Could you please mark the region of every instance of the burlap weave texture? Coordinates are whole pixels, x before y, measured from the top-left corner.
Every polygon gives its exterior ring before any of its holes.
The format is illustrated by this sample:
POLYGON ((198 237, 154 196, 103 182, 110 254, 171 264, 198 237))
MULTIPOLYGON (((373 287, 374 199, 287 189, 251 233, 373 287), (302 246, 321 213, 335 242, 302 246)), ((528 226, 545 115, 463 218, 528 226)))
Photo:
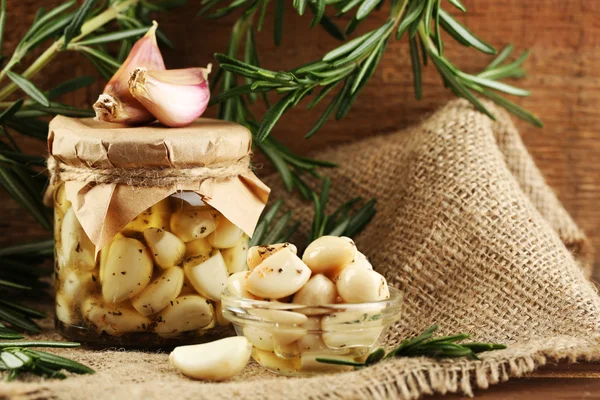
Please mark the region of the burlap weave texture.
MULTIPOLYGON (((241 375, 226 383, 202 383, 183 378, 167 365, 167 353, 150 353, 115 350, 65 350, 56 352, 87 363, 98 371, 97 375, 72 377, 64 381, 37 381, 0 384, 0 394, 28 399, 45 398, 68 399, 94 398, 119 399, 259 399, 416 398, 425 393, 462 391, 466 393, 531 371, 550 360, 570 359, 600 360, 600 296, 584 274, 590 254, 586 239, 548 187, 524 147, 508 115, 490 105, 498 119, 496 123, 474 110, 466 101, 453 101, 419 125, 399 132, 325 151, 318 156, 340 163, 340 167, 332 172, 332 208, 353 195, 378 198, 378 215, 356 241, 360 249, 370 256, 374 267, 405 293, 404 315, 387 339, 390 346, 434 323, 441 325, 441 333, 471 332, 473 339, 508 343, 509 349, 482 355, 482 361, 459 360, 403 359, 387 361, 363 370, 308 378, 280 378, 251 363, 241 375)), ((311 216, 310 206, 290 197, 289 204, 306 225, 311 216)), ((276 176, 266 182, 274 189, 273 198, 284 195, 276 176)), ((57 338, 50 330, 44 337, 57 338)))

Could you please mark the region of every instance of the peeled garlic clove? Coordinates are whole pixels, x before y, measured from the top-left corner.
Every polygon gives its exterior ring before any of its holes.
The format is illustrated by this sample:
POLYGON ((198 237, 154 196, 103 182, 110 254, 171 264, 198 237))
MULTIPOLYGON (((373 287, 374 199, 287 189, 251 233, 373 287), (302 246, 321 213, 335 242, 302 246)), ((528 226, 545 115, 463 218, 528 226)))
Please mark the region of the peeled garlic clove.
POLYGON ((220 301, 221 294, 227 284, 229 275, 224 261, 220 251, 215 250, 208 259, 201 259, 199 263, 192 259, 187 261, 184 267, 185 274, 190 281, 197 292, 210 299, 216 301, 220 301))
POLYGON ((314 274, 332 274, 350 264, 356 258, 357 250, 353 242, 349 241, 345 238, 333 236, 322 236, 309 244, 305 251, 302 259, 314 274))
POLYGON ((186 258, 198 257, 200 256, 204 257, 208 257, 213 250, 213 248, 209 243, 207 238, 202 238, 194 240, 185 243, 186 250, 185 255, 186 258))
POLYGON ((285 242, 287 243, 279 243, 275 244, 267 245, 254 246, 249 249, 247 255, 247 264, 251 271, 253 269, 261 263, 267 258, 276 252, 284 248, 288 248, 290 250, 295 254, 297 254, 297 249, 295 245, 285 242))
POLYGON ((158 228, 166 231, 169 227, 169 224, 171 213, 168 199, 164 199, 137 216, 124 227, 120 232, 126 236, 130 236, 140 232, 140 233, 149 228, 158 228))
POLYGON ((226 286, 228 292, 232 295, 237 296, 241 298, 247 298, 252 299, 255 297, 245 289, 245 284, 246 280, 250 273, 251 272, 244 271, 233 274, 228 278, 226 286))
POLYGON ((307 333, 297 341, 298 348, 300 352, 312 352, 324 350, 328 349, 322 339, 321 332, 321 319, 318 317, 308 317, 307 322, 303 323, 303 327, 307 333))
POLYGON ((289 359, 283 358, 278 356, 272 352, 268 351, 261 350, 255 347, 252 351, 252 356, 256 362, 266 369, 282 373, 292 373, 300 369, 300 358, 289 359))
POLYGON ((322 338, 324 342, 328 347, 342 349, 357 347, 369 347, 376 344, 383 330, 379 312, 375 310, 348 311, 331 314, 323 317, 321 321, 321 327, 323 331, 322 338))
POLYGON ((249 239, 247 235, 243 235, 234 246, 227 249, 222 250, 221 253, 226 264, 227 268, 229 274, 233 274, 238 272, 247 271, 248 269, 246 262, 246 258, 249 246, 249 239))
POLYGON ((175 235, 167 231, 157 228, 149 228, 143 231, 144 238, 157 265, 164 269, 177 265, 183 261, 186 249, 185 243, 175 235))
MULTIPOLYGON (((71 202, 67 200, 66 196, 66 192, 65 185, 61 184, 55 189, 54 198, 54 238, 60 238, 60 234, 62 223, 64 216, 68 210, 71 206, 71 202)), ((57 247, 60 248, 59 243, 57 243, 57 247)))
POLYGON ((64 263, 72 268, 89 271, 95 268, 95 247, 86 234, 71 207, 65 214, 63 219, 61 231, 61 245, 64 263))
POLYGON ((272 335, 268 332, 262 329, 251 326, 247 326, 243 328, 243 334, 256 348, 267 351, 274 351, 274 344, 272 335))
POLYGON ((319 305, 334 304, 337 297, 337 292, 336 285, 327 277, 321 274, 317 274, 312 276, 310 280, 294 295, 292 302, 294 303, 308 305, 319 305))
POLYGON ((130 92, 128 83, 132 72, 138 67, 148 68, 154 70, 165 70, 164 62, 156 41, 156 35, 157 23, 153 21, 153 25, 144 36, 134 44, 127 58, 106 85, 103 92, 93 106, 97 120, 134 125, 153 121, 155 118, 130 92))
POLYGON ((102 285, 102 294, 105 301, 115 303, 120 302, 135 297, 147 286, 151 279, 153 267, 151 256, 143 244, 139 240, 128 238, 123 238, 112 241, 104 270, 102 285))
POLYGON ((252 346, 247 339, 241 336, 236 336, 223 339, 203 344, 176 347, 171 353, 169 357, 169 363, 185 375, 191 378, 196 379, 219 381, 230 378, 241 372, 248 362, 252 353, 252 346))
POLYGON ((135 310, 129 306, 121 304, 108 304, 104 302, 98 297, 90 297, 83 302, 82 309, 82 313, 85 319, 91 322, 99 332, 106 332, 112 335, 117 335, 130 332, 142 332, 147 330, 151 323, 150 319, 140 314, 135 310))
POLYGON ((355 265, 344 268, 340 273, 336 282, 336 286, 339 294, 346 303, 359 303, 376 301, 381 300, 385 293, 387 285, 385 278, 377 272, 366 269, 360 266, 355 265))
POLYGON ((220 214, 217 218, 217 225, 215 229, 208 237, 210 244, 214 247, 222 249, 230 248, 236 245, 243 235, 243 231, 223 216, 220 214))
POLYGON ((197 295, 185 295, 177 298, 157 315, 154 331, 158 333, 162 333, 166 334, 183 332, 203 328, 211 324, 214 318, 214 310, 212 304, 204 297, 197 295))
POLYGON ((162 310, 179 296, 183 285, 184 277, 184 271, 179 267, 175 266, 167 269, 153 281, 137 296, 132 301, 132 305, 140 314, 148 316, 162 310))
POLYGON ((60 321, 66 324, 71 325, 75 325, 78 321, 74 310, 70 301, 62 293, 58 292, 55 298, 55 307, 56 318, 60 321))
POLYGON ((129 90, 133 97, 137 100, 164 125, 172 127, 181 127, 189 124, 198 118, 206 109, 210 96, 210 91, 208 86, 207 77, 211 70, 211 64, 206 68, 193 68, 157 71, 150 68, 136 68, 132 73, 129 82, 129 90))
POLYGON ((246 282, 246 289, 251 293, 257 296, 268 299, 280 299, 293 294, 297 291, 309 280, 311 273, 310 269, 287 247, 278 251, 274 254, 266 259, 250 273, 246 282))
POLYGON ((67 300, 72 303, 82 295, 95 291, 94 288, 97 284, 97 278, 94 272, 80 271, 74 270, 66 274, 65 278, 61 278, 60 292, 65 298, 67 300))
POLYGON ((295 312, 283 310, 263 309, 253 309, 248 311, 249 313, 257 316, 271 324, 276 324, 277 328, 272 331, 271 335, 276 346, 285 346, 302 338, 306 333, 305 325, 308 321, 308 317, 303 314, 295 312))
POLYGON ((108 260, 108 255, 110 250, 110 246, 114 241, 118 239, 125 238, 125 236, 120 233, 117 233, 113 238, 110 243, 104 246, 100 252, 100 261, 99 274, 100 282, 102 282, 104 278, 105 271, 108 260))
POLYGON ((212 212, 210 211, 199 211, 189 210, 187 211, 183 211, 172 214, 170 222, 171 231, 182 240, 186 242, 206 237, 216 229, 216 222, 212 212))

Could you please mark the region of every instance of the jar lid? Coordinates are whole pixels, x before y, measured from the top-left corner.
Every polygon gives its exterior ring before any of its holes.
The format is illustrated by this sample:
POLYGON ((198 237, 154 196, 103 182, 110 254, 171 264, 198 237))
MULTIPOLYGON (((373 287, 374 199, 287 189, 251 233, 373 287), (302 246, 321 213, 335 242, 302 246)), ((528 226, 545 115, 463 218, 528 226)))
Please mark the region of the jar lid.
POLYGON ((248 129, 238 124, 220 120, 204 118, 184 127, 170 128, 159 125, 154 125, 135 127, 95 120, 91 118, 79 119, 57 116, 50 122, 48 139, 49 153, 54 157, 64 163, 73 166, 85 165, 96 168, 116 168, 157 167, 186 168, 216 164, 225 164, 234 162, 248 155, 251 149, 251 135, 248 129))
POLYGON ((146 209, 174 193, 188 191, 197 193, 205 203, 211 205, 251 237, 271 191, 255 176, 250 167, 251 134, 245 127, 229 122, 211 119, 200 119, 185 127, 169 128, 158 125, 134 127, 86 119, 79 119, 57 116, 50 122, 48 140, 48 168, 51 174, 50 192, 55 183, 64 182, 66 195, 79 221, 98 252, 128 223, 146 209))

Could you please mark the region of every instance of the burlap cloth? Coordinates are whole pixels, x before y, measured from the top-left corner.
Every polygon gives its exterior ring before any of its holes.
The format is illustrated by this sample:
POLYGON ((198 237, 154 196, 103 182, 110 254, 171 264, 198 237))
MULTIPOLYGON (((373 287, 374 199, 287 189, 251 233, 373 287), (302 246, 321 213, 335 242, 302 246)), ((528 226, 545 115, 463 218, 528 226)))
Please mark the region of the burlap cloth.
MULTIPOLYGON (((376 268, 406 293, 404 316, 388 337, 388 346, 435 323, 442 325, 441 333, 469 332, 477 340, 508 343, 509 349, 486 354, 481 361, 416 359, 394 359, 357 371, 307 378, 284 378, 265 371, 252 362, 241 375, 226 383, 203 383, 183 378, 167 364, 167 353, 143 353, 116 349, 100 351, 81 349, 56 351, 96 368, 96 375, 72 377, 64 381, 31 379, 27 382, 1 384, 0 395, 30 399, 45 398, 68 399, 262 399, 416 398, 425 393, 466 392, 522 375, 552 360, 600 360, 600 297, 585 276, 582 260, 590 259, 585 237, 567 214, 538 171, 507 114, 489 105, 498 118, 496 123, 474 110, 466 101, 453 101, 416 127, 327 151, 318 156, 341 163, 333 173, 332 207, 352 196, 378 197, 378 215, 358 239, 358 246, 371 257, 376 268)), ((295 214, 305 221, 311 216, 310 206, 291 199, 287 202, 299 211, 295 214)), ((275 190, 274 199, 282 194, 278 177, 268 181, 275 190)), ((47 333, 39 337, 58 338, 46 320, 47 333)))

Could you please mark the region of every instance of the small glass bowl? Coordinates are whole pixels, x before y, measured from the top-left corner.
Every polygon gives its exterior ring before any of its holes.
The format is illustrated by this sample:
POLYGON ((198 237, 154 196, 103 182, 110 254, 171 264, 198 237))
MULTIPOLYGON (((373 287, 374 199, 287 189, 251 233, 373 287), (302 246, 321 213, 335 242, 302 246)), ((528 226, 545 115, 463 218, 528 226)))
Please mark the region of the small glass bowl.
POLYGON ((246 337, 253 345, 252 357, 262 366, 275 373, 292 376, 306 375, 351 370, 352 366, 328 364, 317 361, 318 357, 357 362, 363 362, 369 354, 380 345, 391 325, 400 318, 402 295, 400 291, 390 287, 390 299, 366 303, 350 304, 331 304, 316 306, 241 298, 226 289, 222 295, 223 314, 225 318, 232 322, 237 334, 246 337))

